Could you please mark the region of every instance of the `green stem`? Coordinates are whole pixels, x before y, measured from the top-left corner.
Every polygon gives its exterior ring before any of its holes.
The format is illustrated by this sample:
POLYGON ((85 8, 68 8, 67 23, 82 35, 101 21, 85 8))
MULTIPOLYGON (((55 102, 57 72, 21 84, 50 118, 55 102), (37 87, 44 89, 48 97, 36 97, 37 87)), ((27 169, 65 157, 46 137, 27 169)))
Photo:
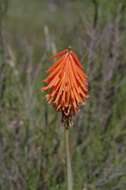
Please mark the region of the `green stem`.
POLYGON ((65 128, 65 142, 66 156, 66 161, 67 175, 67 184, 68 188, 66 189, 70 190, 73 190, 73 180, 72 175, 71 160, 70 153, 69 138, 69 129, 67 128, 65 128))

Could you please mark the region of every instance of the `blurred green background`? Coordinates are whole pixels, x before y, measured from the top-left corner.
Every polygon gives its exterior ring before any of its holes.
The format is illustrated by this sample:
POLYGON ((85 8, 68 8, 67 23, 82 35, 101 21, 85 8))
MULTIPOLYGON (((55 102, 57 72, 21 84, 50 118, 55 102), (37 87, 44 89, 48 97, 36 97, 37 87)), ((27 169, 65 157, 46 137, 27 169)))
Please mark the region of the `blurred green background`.
POLYGON ((64 131, 61 125, 61 118, 60 113, 56 113, 51 106, 48 106, 43 95, 39 89, 42 84, 40 81, 45 77, 45 71, 50 65, 48 59, 55 53, 71 45, 79 57, 88 75, 89 81, 89 94, 90 96, 85 105, 80 108, 80 112, 74 118, 74 126, 70 130, 70 142, 72 157, 72 164, 74 180, 74 190, 126 190, 126 0, 113 0, 109 1, 105 0, 0 0, 0 190, 66 190, 66 177, 64 147, 64 131))

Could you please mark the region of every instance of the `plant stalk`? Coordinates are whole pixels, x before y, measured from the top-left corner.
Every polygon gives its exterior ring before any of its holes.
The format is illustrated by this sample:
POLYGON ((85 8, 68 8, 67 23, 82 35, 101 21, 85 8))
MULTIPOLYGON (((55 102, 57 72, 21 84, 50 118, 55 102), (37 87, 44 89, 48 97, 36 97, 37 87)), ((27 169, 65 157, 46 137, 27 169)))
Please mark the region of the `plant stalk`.
POLYGON ((69 129, 67 128, 65 128, 65 143, 66 157, 66 162, 67 176, 67 189, 69 190, 73 190, 73 179, 72 174, 71 159, 70 151, 69 138, 69 129))

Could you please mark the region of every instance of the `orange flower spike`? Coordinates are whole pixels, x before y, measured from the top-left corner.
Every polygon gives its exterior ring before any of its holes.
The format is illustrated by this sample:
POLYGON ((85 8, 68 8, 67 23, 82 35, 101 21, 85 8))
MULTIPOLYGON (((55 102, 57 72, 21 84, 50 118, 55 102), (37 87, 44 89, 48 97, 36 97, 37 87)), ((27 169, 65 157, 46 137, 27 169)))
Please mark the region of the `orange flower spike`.
POLYGON ((70 127, 71 118, 79 109, 80 104, 81 104, 86 101, 86 100, 88 96, 88 84, 87 77, 79 60, 76 54, 70 49, 66 49, 62 51, 53 56, 52 55, 52 59, 56 59, 56 61, 50 67, 47 72, 48 76, 45 80, 42 81, 48 84, 40 89, 47 92, 46 98, 49 104, 50 102, 58 112, 59 110, 62 114, 62 118, 64 122, 66 127, 70 127))

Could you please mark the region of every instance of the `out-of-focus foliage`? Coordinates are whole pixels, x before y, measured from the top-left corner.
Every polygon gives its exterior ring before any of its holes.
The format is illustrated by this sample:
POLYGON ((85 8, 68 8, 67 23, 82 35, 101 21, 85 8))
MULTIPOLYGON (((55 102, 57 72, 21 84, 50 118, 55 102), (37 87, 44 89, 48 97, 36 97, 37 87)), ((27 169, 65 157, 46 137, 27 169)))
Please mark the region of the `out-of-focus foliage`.
POLYGON ((71 143, 72 161, 74 180, 74 190, 126 190, 126 73, 126 1, 122 0, 118 1, 114 0, 109 1, 105 0, 50 0, 12 0, 8 1, 0 0, 0 165, 0 190, 66 190, 66 182, 64 146, 64 134, 60 119, 60 114, 56 114, 52 107, 48 106, 39 90, 41 85, 40 81, 44 78, 46 68, 49 66, 48 58, 54 53, 71 45, 78 54, 84 67, 89 77, 89 90, 90 96, 87 102, 74 119, 74 128, 71 129, 71 143))

